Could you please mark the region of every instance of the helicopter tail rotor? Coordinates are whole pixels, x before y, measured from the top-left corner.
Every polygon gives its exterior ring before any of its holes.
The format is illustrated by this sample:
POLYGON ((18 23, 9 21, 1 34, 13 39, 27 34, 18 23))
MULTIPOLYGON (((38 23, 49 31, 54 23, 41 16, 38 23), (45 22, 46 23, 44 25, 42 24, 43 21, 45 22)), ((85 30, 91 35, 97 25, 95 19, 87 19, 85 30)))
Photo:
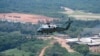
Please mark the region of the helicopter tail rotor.
POLYGON ((65 22, 65 24, 74 22, 69 18, 67 22, 65 22))

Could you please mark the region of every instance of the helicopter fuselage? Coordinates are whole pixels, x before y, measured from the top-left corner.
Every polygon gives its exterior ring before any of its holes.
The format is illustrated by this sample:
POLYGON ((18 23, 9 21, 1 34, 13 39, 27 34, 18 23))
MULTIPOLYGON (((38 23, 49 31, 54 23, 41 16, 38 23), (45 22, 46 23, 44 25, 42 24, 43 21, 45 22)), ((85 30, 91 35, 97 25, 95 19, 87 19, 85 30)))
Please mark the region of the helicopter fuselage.
POLYGON ((39 28, 41 29, 36 32, 40 33, 44 34, 42 33, 46 33, 49 34, 47 33, 59 32, 66 30, 65 28, 57 27, 55 28, 39 28))
POLYGON ((69 29, 70 25, 71 25, 72 21, 71 22, 69 18, 69 21, 68 21, 66 26, 64 27, 60 27, 56 25, 52 24, 54 25, 51 24, 43 25, 36 31, 39 33, 43 33, 41 34, 46 33, 48 33, 46 34, 56 32, 61 32, 69 29))

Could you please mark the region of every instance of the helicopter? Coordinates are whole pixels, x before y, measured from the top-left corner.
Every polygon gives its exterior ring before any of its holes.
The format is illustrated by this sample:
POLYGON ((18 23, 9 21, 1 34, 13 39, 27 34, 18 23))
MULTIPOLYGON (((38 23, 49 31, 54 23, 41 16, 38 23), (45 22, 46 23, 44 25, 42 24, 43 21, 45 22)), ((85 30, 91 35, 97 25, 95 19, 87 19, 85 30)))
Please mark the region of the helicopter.
POLYGON ((74 22, 70 20, 70 17, 67 22, 64 23, 68 25, 65 25, 65 27, 61 27, 56 25, 57 24, 49 24, 51 23, 47 21, 47 23, 40 26, 37 30, 37 32, 42 34, 47 33, 47 34, 55 32, 61 32, 69 29, 71 25, 72 22, 74 22))

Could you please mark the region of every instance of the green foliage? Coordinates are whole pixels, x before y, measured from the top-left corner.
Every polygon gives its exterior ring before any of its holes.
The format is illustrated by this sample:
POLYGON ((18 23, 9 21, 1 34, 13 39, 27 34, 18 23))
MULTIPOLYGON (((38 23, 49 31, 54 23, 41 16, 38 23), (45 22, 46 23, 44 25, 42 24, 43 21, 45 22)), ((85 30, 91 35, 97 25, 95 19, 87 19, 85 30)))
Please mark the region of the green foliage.
POLYGON ((83 10, 89 12, 100 13, 100 12, 99 8, 100 9, 99 5, 100 7, 99 1, 100 3, 100 0, 90 0, 92 1, 86 0, 81 0, 83 1, 79 0, 74 0, 76 1, 70 0, 44 0, 46 1, 42 0, 20 0, 22 1, 18 0, 0 0, 0 12, 2 13, 13 12, 28 13, 44 15, 52 17, 56 17, 59 18, 59 16, 57 17, 58 14, 62 14, 58 12, 60 12, 65 11, 60 7, 62 6, 71 8, 75 10, 83 10))
POLYGON ((1 53, 0 52, 0 56, 7 56, 5 54, 1 53))
POLYGON ((30 41, 20 46, 21 49, 19 50, 22 50, 34 53, 37 54, 34 52, 37 52, 41 50, 46 44, 46 42, 42 40, 36 39, 31 41, 30 41))
POLYGON ((1 52, 7 56, 13 56, 11 55, 18 56, 28 56, 32 53, 28 52, 26 52, 22 50, 18 50, 17 48, 13 49, 10 49, 3 52, 1 52))
POLYGON ((54 46, 47 49, 46 52, 45 56, 62 56, 67 54, 65 53, 68 53, 65 48, 63 48, 57 43, 55 43, 54 46))
MULTIPOLYGON (((27 34, 31 34, 30 35, 34 33, 36 30, 37 29, 37 25, 34 25, 27 23, 26 24, 16 23, 9 22, 5 21, 0 21, 0 44, 1 42, 0 47, 0 51, 8 50, 9 51, 8 49, 16 48, 17 46, 17 50, 23 52, 19 54, 20 56, 20 54, 28 52, 30 54, 27 54, 31 56, 34 55, 38 55, 41 49, 45 46, 47 42, 45 42, 45 41, 34 38, 30 39, 26 39, 27 36, 28 38, 27 34), (34 27, 35 26, 36 26, 36 28, 34 27)), ((82 29, 86 27, 87 29, 87 27, 89 28, 94 27, 99 24, 100 24, 100 21, 99 20, 93 21, 79 21, 75 20, 72 25, 71 27, 67 32, 69 35, 71 32, 71 36, 73 34, 74 37, 76 33, 78 35, 82 29)), ((50 47, 50 48, 46 50, 46 54, 44 55, 49 56, 47 55, 56 56, 54 55, 59 56, 69 56, 67 55, 72 56, 76 56, 74 55, 78 56, 82 56, 82 55, 75 53, 72 54, 67 52, 64 47, 63 49, 57 42, 53 47, 50 47)), ((81 53, 85 55, 86 54, 88 53, 88 49, 87 47, 82 45, 83 46, 75 46, 75 49, 81 53), (78 49, 81 48, 83 49, 78 49)), ((12 53, 12 51, 10 55, 16 54, 16 52, 12 53)), ((64 22, 65 21, 62 21, 58 23, 60 23, 60 24, 64 22)), ((1 54, 4 55, 6 54, 1 54)), ((16 56, 18 56, 17 54, 16 56)))
POLYGON ((55 43, 54 45, 46 50, 45 56, 82 56, 80 54, 76 53, 70 53, 64 48, 59 45, 61 44, 55 43))
POLYGON ((100 54, 98 53, 89 53, 89 56, 100 56, 100 54))
POLYGON ((21 43, 27 42, 26 36, 22 34, 21 34, 18 32, 13 32, 9 33, 5 32, 0 32, 0 52, 8 49, 15 48, 17 46, 21 45, 21 43))
POLYGON ((73 47, 72 45, 73 49, 77 51, 85 56, 89 53, 89 47, 86 45, 73 45, 73 47))
MULTIPOLYGON (((100 24, 100 20, 88 21, 77 20, 73 20, 73 24, 72 22, 70 29, 67 31, 65 32, 68 34, 72 37, 74 37, 74 38, 78 36, 78 35, 85 36, 87 36, 83 34, 83 30, 86 28, 93 28, 99 25, 100 24)), ((86 33, 85 30, 84 33, 86 33)))
MULTIPOLYGON (((35 25, 28 23, 24 24, 18 23, 9 22, 5 21, 0 21, 0 31, 3 32, 9 32, 18 31, 22 33, 23 34, 35 35, 37 30, 38 27, 39 29, 39 27, 38 23, 37 25, 35 25)), ((77 20, 73 20, 73 24, 72 22, 70 29, 68 31, 64 31, 72 37, 77 37, 80 33, 82 35, 83 30, 86 28, 92 28, 100 24, 100 20, 90 21, 85 21, 77 20)), ((63 19, 68 18, 63 15, 62 18, 62 20, 60 21, 58 20, 57 22, 56 20, 52 22, 54 23, 58 25, 58 24, 62 24, 61 27, 65 27, 65 26, 64 24, 63 26, 64 22, 68 21, 63 19)), ((84 33, 85 33, 85 32, 84 31, 84 33)))
MULTIPOLYGON (((80 35, 81 36, 86 36, 84 33, 88 32, 83 30, 87 28, 89 28, 87 29, 92 28, 96 28, 94 27, 100 26, 100 20, 94 20, 88 21, 78 20, 74 20, 74 18, 69 18, 73 21, 70 27, 67 31, 62 32, 63 34, 67 34, 66 33, 70 36, 74 38, 75 38, 80 35)), ((68 20, 62 19, 59 21, 60 20, 56 21, 55 19, 54 23, 61 27, 64 27, 68 24, 63 24, 68 20)), ((63 18, 68 18, 64 16, 63 18)), ((93 30, 97 31, 94 29, 93 29, 93 30)), ((100 27, 97 27, 99 28, 100 28, 100 27)), ((89 34, 88 36, 90 36, 89 34)), ((91 30, 92 29, 90 29, 90 30, 91 30)), ((90 32, 90 34, 91 34, 91 33, 90 32)))
POLYGON ((17 46, 17 48, 13 49, 5 50, 7 51, 1 52, 4 53, 6 55, 10 55, 10 56, 14 54, 14 56, 23 56, 21 55, 28 56, 39 56, 41 50, 47 45, 48 45, 49 40, 48 42, 48 40, 44 40, 35 38, 33 38, 27 42, 20 45, 21 46, 17 46))
POLYGON ((38 25, 34 25, 29 23, 23 24, 19 22, 17 23, 10 22, 4 21, 0 21, 0 31, 3 32, 8 32, 19 31, 24 34, 29 34, 34 35, 36 31, 38 25))

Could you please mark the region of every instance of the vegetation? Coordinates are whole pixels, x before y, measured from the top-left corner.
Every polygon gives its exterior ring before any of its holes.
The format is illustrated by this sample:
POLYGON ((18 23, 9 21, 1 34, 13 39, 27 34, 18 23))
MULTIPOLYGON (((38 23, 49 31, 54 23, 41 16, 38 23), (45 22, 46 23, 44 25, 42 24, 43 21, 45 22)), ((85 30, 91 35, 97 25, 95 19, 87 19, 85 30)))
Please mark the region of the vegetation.
POLYGON ((100 56, 100 53, 89 53, 90 56, 100 56))
POLYGON ((31 38, 30 40, 25 43, 22 44, 17 46, 16 48, 7 50, 2 52, 2 54, 8 56, 13 56, 11 55, 16 56, 39 56, 40 52, 44 46, 45 47, 47 44, 48 46, 49 40, 44 40, 35 38, 31 38))
POLYGON ((69 53, 66 49, 62 47, 57 43, 54 44, 54 45, 46 50, 45 56, 83 56, 81 54, 77 53, 69 53))
MULTIPOLYGON (((83 30, 87 28, 88 28, 92 29, 90 28, 95 28, 99 26, 100 26, 99 23, 100 25, 100 20, 88 21, 76 20, 74 20, 69 30, 65 32, 68 34, 72 37, 77 37, 79 35, 84 36, 88 36, 86 35, 90 36, 90 34, 86 34, 88 35, 84 34, 84 33, 88 32, 83 30)), ((96 31, 96 30, 95 29, 95 31, 96 31)))
POLYGON ((5 32, 0 32, 0 52, 6 50, 14 48, 22 44, 23 43, 27 42, 26 36, 22 34, 21 34, 18 32, 13 32, 9 33, 5 32))
MULTIPOLYGON (((5 21, 0 21, 0 31, 3 32, 10 32, 17 31, 23 34, 33 35, 37 34, 36 33, 37 28, 39 28, 39 24, 35 25, 34 25, 30 23, 23 24, 18 22, 18 23, 9 22, 5 21)), ((68 34, 72 37, 77 37, 77 35, 81 34, 82 36, 86 36, 83 34, 87 32, 83 30, 86 28, 93 28, 99 26, 100 22, 100 20, 90 21, 74 20, 73 19, 73 23, 71 25, 70 29, 67 31, 63 32, 63 33, 67 33, 68 34)), ((62 27, 66 27, 63 25, 65 21, 65 20, 62 19, 62 21, 53 21, 53 23, 54 23, 60 26, 60 25, 58 24, 63 24, 61 26, 62 27)), ((64 18, 65 18, 65 17, 64 16, 64 18)))
POLYGON ((70 43, 71 48, 72 48, 78 52, 82 54, 84 55, 82 56, 100 56, 100 54, 98 53, 94 53, 90 51, 89 52, 89 47, 87 45, 81 44, 80 45, 75 43, 70 43))
POLYGON ((37 25, 33 25, 29 23, 24 24, 20 23, 16 23, 4 21, 0 21, 0 55, 3 56, 10 56, 8 55, 13 56, 26 56, 24 55, 29 56, 38 56, 42 48, 46 45, 48 45, 47 42, 48 44, 49 40, 46 41, 45 39, 45 41, 41 39, 37 39, 35 35, 34 37, 34 32, 36 32, 36 30, 34 26, 35 26, 37 25))
MULTIPOLYGON (((2 56, 3 54, 3 56, 7 55, 11 55, 16 56, 23 55, 24 53, 24 56, 26 55, 29 56, 36 55, 38 56, 41 49, 46 45, 47 45, 48 41, 47 41, 36 39, 36 36, 34 36, 35 33, 37 28, 38 28, 38 25, 32 25, 33 24, 28 23, 24 24, 20 23, 16 23, 4 21, 0 21, 0 44, 1 42, 0 47, 0 52, 3 52, 1 53, 0 54, 2 56), (37 27, 35 28, 34 26, 35 26, 37 27)), ((92 28, 99 25, 97 24, 100 24, 100 21, 99 20, 91 21, 79 21, 75 20, 72 24, 70 28, 66 33, 67 33, 74 37, 78 35, 79 34, 81 33, 84 28, 92 28)), ((46 50, 46 54, 45 54, 46 56, 51 55, 65 56, 67 55, 71 56, 75 55, 77 56, 81 56, 80 54, 74 53, 73 54, 71 53, 72 54, 69 53, 63 48, 58 44, 57 43, 53 45, 55 46, 49 48, 49 49, 46 50)), ((75 50, 76 50, 81 53, 85 55, 86 54, 88 53, 88 48, 86 46, 82 45, 80 46, 74 46, 75 50), (83 49, 78 49, 80 47, 83 49)), ((55 21, 56 24, 61 23, 59 24, 66 22, 64 21, 57 21, 57 22, 55 21)), ((90 53, 89 55, 91 55, 90 53)))
POLYGON ((20 0, 22 1, 18 0, 1 0, 0 3, 1 7, 0 5, 0 12, 2 13, 6 12, 4 13, 11 12, 15 12, 26 13, 30 13, 34 14, 32 13, 37 14, 44 15, 52 17, 57 17, 57 18, 62 15, 64 14, 58 13, 65 10, 60 7, 62 6, 71 8, 75 10, 83 10, 89 12, 100 13, 100 9, 99 11, 100 7, 98 6, 100 6, 99 2, 100 2, 99 0, 90 0, 92 1, 86 0, 81 0, 83 1, 79 0, 74 0, 76 1, 70 0, 45 0, 47 1, 41 0, 33 0, 35 1, 31 0, 20 0))
POLYGON ((88 55, 89 51, 89 47, 86 45, 74 45, 76 44, 72 45, 72 48, 85 56, 88 55))
POLYGON ((11 49, 7 50, 2 53, 2 56, 28 56, 32 53, 30 52, 26 52, 22 50, 18 50, 16 47, 15 49, 11 49))
MULTIPOLYGON (((100 4, 100 0, 74 0, 76 1, 70 0, 44 0, 46 1, 42 0, 20 0, 22 1, 18 0, 0 0, 0 13, 16 12, 23 13, 31 13, 43 15, 55 18, 60 18, 61 22, 59 21, 54 21, 54 23, 59 24, 64 23, 66 18, 68 18, 67 15, 60 13, 61 12, 65 10, 60 7, 64 6, 62 7, 68 7, 75 10, 82 10, 86 12, 100 13, 100 6, 99 8, 100 4)), ((30 23, 23 24, 18 22, 18 23, 9 22, 5 21, 0 21, 0 53, 1 51, 0 56, 38 56, 40 52, 41 49, 46 45, 48 45, 48 41, 43 40, 39 39, 38 39, 34 36, 36 33, 36 29, 37 29, 39 25, 34 25, 30 23)), ((67 53, 69 52, 64 49, 66 48, 62 48, 58 43, 55 43, 54 45, 46 50, 45 56, 82 56, 81 54, 85 55, 96 56, 100 56, 99 54, 93 54, 89 53, 89 50, 87 46, 85 45, 77 45, 73 46, 74 49, 80 53, 67 53)), ((70 35, 72 37, 77 37, 78 34, 82 35, 83 30, 86 28, 91 28, 95 27, 100 24, 100 20, 90 21, 86 21, 74 20, 74 21, 69 30, 61 33, 66 33, 70 35)))
POLYGON ((36 31, 37 25, 34 25, 30 23, 23 24, 19 22, 17 23, 10 22, 4 21, 0 21, 0 31, 3 32, 9 32, 18 31, 22 33, 23 34, 29 34, 34 35, 36 31))

